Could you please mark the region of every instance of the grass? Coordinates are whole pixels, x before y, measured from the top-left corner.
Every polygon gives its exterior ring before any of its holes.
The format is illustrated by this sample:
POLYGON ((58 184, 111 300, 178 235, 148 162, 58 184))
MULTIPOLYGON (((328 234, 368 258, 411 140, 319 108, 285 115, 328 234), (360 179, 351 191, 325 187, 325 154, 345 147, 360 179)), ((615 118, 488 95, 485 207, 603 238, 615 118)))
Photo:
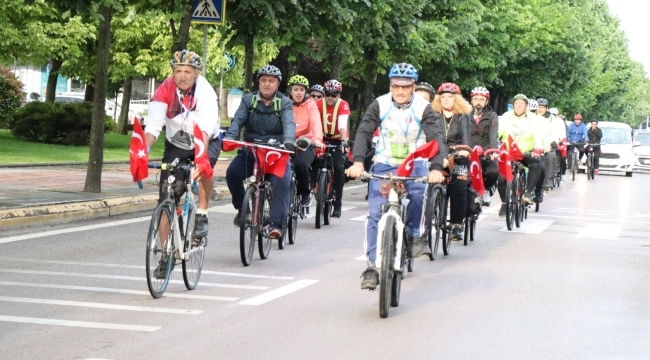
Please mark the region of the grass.
MULTIPOLYGON (((87 162, 89 154, 89 146, 68 146, 27 142, 15 138, 9 131, 10 130, 0 130, 0 165, 13 164, 55 163, 76 162, 87 162)), ((113 133, 107 133, 105 136, 104 147, 104 161, 129 161, 129 148, 131 135, 121 135, 113 133)), ((153 145, 150 155, 150 159, 158 159, 162 158, 164 149, 164 131, 160 136, 159 140, 153 145)), ((235 152, 230 152, 226 153, 222 153, 219 157, 230 156, 234 156, 235 152)))

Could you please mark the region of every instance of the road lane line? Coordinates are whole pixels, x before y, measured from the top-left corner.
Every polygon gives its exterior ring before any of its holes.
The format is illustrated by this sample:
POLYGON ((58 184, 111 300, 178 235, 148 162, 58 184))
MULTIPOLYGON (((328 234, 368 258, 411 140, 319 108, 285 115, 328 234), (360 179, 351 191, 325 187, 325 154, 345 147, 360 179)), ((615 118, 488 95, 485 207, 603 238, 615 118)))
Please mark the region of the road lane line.
POLYGON ((299 280, 297 281, 279 288, 268 292, 243 301, 238 304, 245 305, 261 305, 268 302, 304 288, 318 282, 317 280, 299 280))
MULTIPOLYGON (((92 266, 105 267, 128 268, 135 269, 145 269, 145 266, 139 265, 118 264, 102 263, 78 262, 41 259, 12 258, 10 257, 0 257, 0 261, 10 261, 19 262, 40 263, 57 264, 68 265, 92 266)), ((202 270, 202 274, 207 274, 224 276, 235 277, 269 279, 282 280, 293 280, 295 277, 281 276, 261 275, 236 273, 213 271, 206 270, 202 270)), ((174 272, 180 272, 183 270, 176 268, 174 272)))
MULTIPOLYGON (((309 214, 306 215, 305 218, 314 218, 316 213, 316 210, 315 205, 314 207, 310 207, 309 214)), ((342 206, 341 209, 342 212, 350 210, 355 208, 356 207, 346 206, 342 206)))
POLYGON ((356 217, 349 219, 348 220, 348 221, 352 221, 365 222, 367 218, 367 215, 363 215, 361 216, 356 217))
MULTIPOLYGON (((112 288, 96 287, 69 285, 51 284, 20 282, 0 281, 0 286, 13 286, 24 287, 47 288, 53 289, 74 290, 87 291, 104 292, 125 294, 136 295, 151 296, 149 292, 147 291, 124 289, 112 288)), ((168 297, 201 300, 226 301, 235 301, 240 298, 232 297, 211 296, 205 295, 201 295, 179 294, 166 292, 163 296, 168 297)))
POLYGON ((529 219, 522 223, 520 228, 514 228, 510 231, 505 227, 498 230, 501 232, 517 233, 534 234, 540 234, 554 222, 553 220, 547 220, 529 219))
POLYGON ((588 223, 577 235, 577 237, 597 239, 603 239, 614 240, 618 239, 619 235, 624 227, 619 225, 588 223))
POLYGON ((139 222, 148 221, 151 219, 151 215, 146 217, 143 217, 123 220, 106 223, 97 224, 65 229, 48 231, 39 233, 29 234, 4 238, 0 238, 0 244, 13 242, 37 238, 82 231, 88 231, 103 228, 115 226, 135 223, 139 222))
MULTIPOLYGON (((533 214, 529 213, 529 218, 530 216, 537 217, 548 217, 566 219, 589 220, 593 221, 594 220, 595 220, 593 217, 575 217, 559 215, 551 215, 537 214, 533 214)), ((622 223, 643 224, 650 225, 650 222, 633 221, 603 218, 598 218, 597 220, 600 221, 605 221, 622 223)))
POLYGON ((71 306, 106 309, 119 310, 133 311, 150 312, 174 314, 195 315, 202 313, 204 311, 167 308, 163 308, 114 304, 87 302, 70 301, 47 299, 11 297, 0 296, 0 301, 8 302, 37 304, 56 305, 71 306))
POLYGON ((86 328, 133 331, 144 331, 151 332, 160 329, 160 327, 154 326, 130 325, 124 324, 106 323, 90 322, 40 318, 24 317, 0 315, 0 321, 9 322, 51 325, 86 328))
MULTIPOLYGON (((147 281, 146 277, 138 277, 115 275, 92 274, 84 273, 61 272, 51 271, 30 270, 16 269, 0 269, 0 273, 9 273, 30 274, 41 275, 64 276, 72 277, 95 278, 120 280, 139 281, 147 281)), ((201 286, 238 289, 255 290, 266 290, 270 287, 260 286, 240 285, 200 282, 201 286)), ((169 283, 178 284, 184 284, 184 281, 178 280, 169 280, 169 283)))
POLYGON ((363 261, 367 260, 367 256, 365 255, 361 255, 363 256, 356 257, 355 260, 363 261))

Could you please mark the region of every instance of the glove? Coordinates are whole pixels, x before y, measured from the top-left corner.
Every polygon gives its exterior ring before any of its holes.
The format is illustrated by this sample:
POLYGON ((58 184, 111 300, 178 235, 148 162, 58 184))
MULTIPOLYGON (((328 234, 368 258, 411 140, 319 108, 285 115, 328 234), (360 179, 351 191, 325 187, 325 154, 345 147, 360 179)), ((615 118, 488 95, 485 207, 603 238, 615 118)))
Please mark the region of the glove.
POLYGON ((350 145, 349 145, 347 140, 343 140, 341 143, 341 147, 344 149, 350 149, 350 145))
POLYGON ((284 148, 289 151, 294 152, 296 151, 296 148, 294 144, 290 142, 285 142, 284 144, 284 148))

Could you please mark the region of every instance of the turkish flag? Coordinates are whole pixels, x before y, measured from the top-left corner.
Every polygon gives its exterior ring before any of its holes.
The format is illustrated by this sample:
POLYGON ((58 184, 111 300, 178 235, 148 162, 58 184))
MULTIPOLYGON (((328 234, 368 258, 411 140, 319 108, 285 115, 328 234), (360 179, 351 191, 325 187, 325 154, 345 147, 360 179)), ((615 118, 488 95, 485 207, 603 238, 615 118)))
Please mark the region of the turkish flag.
POLYGON ((506 151, 502 151, 498 158, 499 173, 504 176, 507 182, 511 182, 513 178, 511 162, 509 153, 506 151))
POLYGON ((402 176, 410 176, 412 172, 413 168, 413 161, 418 158, 429 159, 433 158, 437 154, 439 149, 437 141, 434 140, 430 142, 423 145, 416 149, 413 153, 409 154, 405 160, 398 168, 395 175, 402 176))
POLYGON ((200 169, 202 174, 207 178, 211 178, 213 175, 213 169, 210 163, 207 151, 206 146, 203 139, 203 133, 195 123, 194 128, 194 134, 195 156, 194 162, 200 169))
POLYGON ((140 182, 148 177, 148 158, 147 145, 145 139, 144 133, 139 121, 134 121, 134 126, 129 150, 130 154, 130 169, 134 182, 140 182))
POLYGON ((524 158, 523 154, 516 143, 515 142, 511 135, 508 136, 509 152, 510 156, 512 160, 518 161, 522 160, 524 158))
POLYGON ((222 150, 226 152, 232 151, 247 145, 247 143, 246 142, 238 141, 234 140, 224 139, 222 143, 222 150))
POLYGON ((270 147, 260 146, 256 146, 255 149, 258 161, 259 167, 268 174, 272 174, 278 177, 283 178, 285 174, 287 165, 291 152, 284 150, 270 147))
POLYGON ((474 151, 470 157, 470 165, 469 174, 472 180, 471 184, 473 189, 477 191, 481 195, 483 195, 485 191, 483 180, 482 169, 479 157, 479 151, 474 151))
POLYGON ((567 153, 566 138, 563 139, 559 141, 561 142, 558 145, 558 150, 560 150, 562 157, 566 158, 567 157, 567 153))

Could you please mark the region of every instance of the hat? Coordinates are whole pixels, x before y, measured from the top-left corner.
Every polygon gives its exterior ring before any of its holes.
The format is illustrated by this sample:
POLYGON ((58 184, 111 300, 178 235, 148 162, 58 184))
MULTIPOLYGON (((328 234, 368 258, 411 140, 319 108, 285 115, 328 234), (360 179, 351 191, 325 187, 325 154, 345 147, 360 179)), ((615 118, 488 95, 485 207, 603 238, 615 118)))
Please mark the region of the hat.
POLYGON ((415 80, 411 78, 403 77, 394 77, 390 79, 391 84, 393 84, 399 86, 404 86, 415 85, 415 80))

